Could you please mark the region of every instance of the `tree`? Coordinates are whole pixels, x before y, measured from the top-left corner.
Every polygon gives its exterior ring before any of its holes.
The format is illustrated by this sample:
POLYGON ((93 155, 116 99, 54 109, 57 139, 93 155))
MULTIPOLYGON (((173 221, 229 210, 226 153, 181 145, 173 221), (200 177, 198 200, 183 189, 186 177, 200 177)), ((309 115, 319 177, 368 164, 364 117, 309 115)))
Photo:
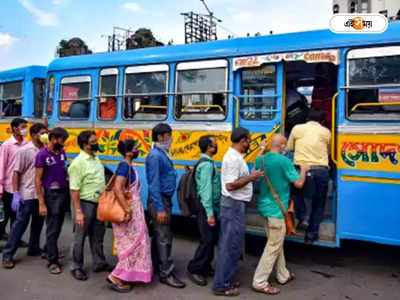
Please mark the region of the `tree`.
POLYGON ((63 39, 60 41, 58 46, 56 50, 56 56, 58 57, 62 57, 76 55, 92 54, 92 51, 91 51, 83 40, 79 38, 75 37, 76 38, 73 38, 68 41, 63 39))
POLYGON ((156 40, 151 30, 146 28, 139 28, 137 31, 126 40, 126 49, 132 49, 143 48, 160 46, 164 46, 165 45, 161 42, 156 40))

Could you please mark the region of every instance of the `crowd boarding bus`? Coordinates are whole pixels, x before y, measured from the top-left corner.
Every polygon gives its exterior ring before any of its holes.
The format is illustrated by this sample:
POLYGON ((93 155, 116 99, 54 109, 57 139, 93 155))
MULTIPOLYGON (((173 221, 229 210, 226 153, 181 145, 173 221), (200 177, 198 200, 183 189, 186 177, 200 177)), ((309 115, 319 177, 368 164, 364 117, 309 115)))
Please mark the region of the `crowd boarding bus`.
MULTIPOLYGON (((173 143, 170 155, 180 176, 186 165, 194 165, 199 156, 198 140, 204 134, 214 134, 217 138, 219 151, 215 157, 218 168, 230 144, 230 134, 233 128, 240 126, 248 128, 252 135, 251 148, 245 156, 251 167, 258 153, 259 144, 264 135, 269 139, 274 132, 286 134, 287 94, 289 84, 305 96, 312 106, 313 93, 320 78, 330 76, 333 90, 327 111, 331 111, 331 158, 336 170, 333 174, 323 223, 321 224, 319 245, 336 247, 345 238, 400 246, 399 214, 400 176, 400 23, 393 22, 383 34, 336 34, 325 30, 235 39, 185 45, 141 49, 118 52, 59 58, 50 63, 47 74, 47 99, 45 115, 51 127, 61 126, 68 129, 70 135, 66 149, 71 159, 79 153, 76 137, 84 129, 94 129, 98 135, 102 159, 110 175, 121 159, 117 152, 118 141, 129 138, 137 139, 140 149, 137 166, 142 182, 142 199, 146 208, 147 190, 145 175, 145 159, 152 146, 151 130, 158 122, 167 122, 173 129, 173 143), (321 64, 329 67, 320 69, 321 64)), ((251 203, 248 210, 247 233, 264 235, 263 222, 256 209, 256 203, 251 203)), ((180 214, 175 196, 173 214, 180 214)), ((302 235, 297 235, 291 240, 302 241, 302 235)))
POLYGON ((29 66, 27 67, 3 71, 0 71, 0 144, 4 142, 9 136, 11 130, 9 125, 12 119, 16 117, 21 117, 27 119, 30 123, 42 119, 43 114, 46 74, 47 68, 43 66, 29 66))

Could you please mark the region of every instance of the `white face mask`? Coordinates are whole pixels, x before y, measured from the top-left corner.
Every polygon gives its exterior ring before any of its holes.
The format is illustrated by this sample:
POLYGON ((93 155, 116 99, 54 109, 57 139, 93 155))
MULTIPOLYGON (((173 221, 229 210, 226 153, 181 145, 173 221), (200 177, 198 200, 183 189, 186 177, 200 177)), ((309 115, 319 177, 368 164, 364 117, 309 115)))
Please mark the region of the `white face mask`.
POLYGON ((27 129, 21 129, 20 132, 20 134, 24 137, 28 136, 27 135, 27 129))
POLYGON ((156 145, 160 148, 167 152, 169 152, 170 148, 171 148, 172 142, 173 141, 172 136, 168 141, 162 142, 156 142, 156 145))

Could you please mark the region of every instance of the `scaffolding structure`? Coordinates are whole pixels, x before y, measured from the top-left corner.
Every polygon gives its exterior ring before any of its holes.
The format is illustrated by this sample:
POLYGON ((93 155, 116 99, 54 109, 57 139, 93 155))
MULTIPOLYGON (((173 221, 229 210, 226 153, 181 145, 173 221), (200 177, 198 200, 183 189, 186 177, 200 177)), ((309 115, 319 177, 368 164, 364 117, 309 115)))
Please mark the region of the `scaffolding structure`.
POLYGON ((132 42, 130 38, 133 33, 134 32, 129 29, 127 29, 119 27, 113 27, 113 34, 107 36, 108 42, 108 52, 119 51, 127 50, 128 49, 132 47, 128 44, 132 42))

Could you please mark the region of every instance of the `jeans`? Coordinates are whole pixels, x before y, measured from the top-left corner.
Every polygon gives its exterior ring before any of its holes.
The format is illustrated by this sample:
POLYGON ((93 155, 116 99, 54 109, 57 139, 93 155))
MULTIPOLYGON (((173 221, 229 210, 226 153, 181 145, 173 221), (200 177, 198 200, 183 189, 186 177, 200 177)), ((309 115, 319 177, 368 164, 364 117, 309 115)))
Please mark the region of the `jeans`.
POLYGON ((84 227, 79 227, 74 224, 74 239, 72 247, 72 255, 71 270, 82 269, 84 264, 84 246, 86 237, 89 236, 89 239, 93 262, 96 267, 100 267, 106 265, 106 262, 103 249, 103 244, 105 232, 105 227, 104 223, 97 220, 97 203, 86 201, 81 201, 81 209, 84 216, 84 227))
POLYGON ((172 246, 173 237, 170 226, 171 219, 172 201, 169 197, 162 196, 162 200, 164 208, 168 216, 168 220, 167 224, 163 225, 158 224, 157 219, 157 209, 153 204, 150 197, 148 203, 148 209, 150 214, 151 220, 151 227, 153 236, 151 250, 152 248, 152 259, 155 269, 158 269, 160 277, 165 278, 172 274, 175 267, 173 261, 171 252, 172 246))
MULTIPOLYGON (((328 189, 329 176, 329 172, 328 168, 316 168, 310 170, 312 180, 313 184, 311 211, 309 218, 309 225, 306 232, 306 237, 311 240, 318 240, 319 226, 323 219, 328 189)), ((300 190, 296 190, 294 197, 297 218, 301 221, 305 220, 307 215, 307 211, 305 207, 304 198, 303 192, 300 190)))
POLYGON ((211 269, 211 263, 214 257, 214 249, 217 243, 218 239, 218 226, 210 227, 208 223, 208 218, 204 209, 197 215, 197 223, 200 235, 200 242, 198 247, 193 258, 189 263, 187 269, 190 273, 195 274, 206 276, 211 269))
POLYGON ((0 239, 6 232, 6 227, 9 219, 10 223, 10 232, 14 222, 16 219, 16 214, 12 209, 11 205, 13 196, 14 195, 5 191, 4 192, 2 198, 2 199, 4 206, 4 213, 5 217, 3 222, 0 222, 0 239))
POLYGON ((216 272, 214 280, 214 291, 226 291, 232 289, 232 282, 235 275, 243 248, 245 235, 246 219, 246 213, 247 203, 243 201, 233 199, 229 197, 221 196, 221 214, 220 237, 218 247, 218 254, 216 272))
POLYGON ((58 241, 62 228, 64 220, 65 214, 69 208, 69 189, 56 189, 54 190, 45 190, 45 203, 47 208, 46 225, 47 225, 46 232, 46 251, 48 256, 48 260, 49 264, 59 264, 58 259, 59 254, 58 249, 58 241))
POLYGON ((8 242, 5 247, 3 251, 3 259, 8 260, 12 260, 19 246, 21 239, 27 228, 29 224, 30 218, 32 217, 30 233, 30 238, 29 242, 28 253, 40 253, 40 236, 41 232, 44 222, 44 217, 39 215, 39 207, 37 198, 30 200, 25 200, 21 201, 20 209, 17 214, 16 220, 13 225, 13 226, 9 235, 8 242))

